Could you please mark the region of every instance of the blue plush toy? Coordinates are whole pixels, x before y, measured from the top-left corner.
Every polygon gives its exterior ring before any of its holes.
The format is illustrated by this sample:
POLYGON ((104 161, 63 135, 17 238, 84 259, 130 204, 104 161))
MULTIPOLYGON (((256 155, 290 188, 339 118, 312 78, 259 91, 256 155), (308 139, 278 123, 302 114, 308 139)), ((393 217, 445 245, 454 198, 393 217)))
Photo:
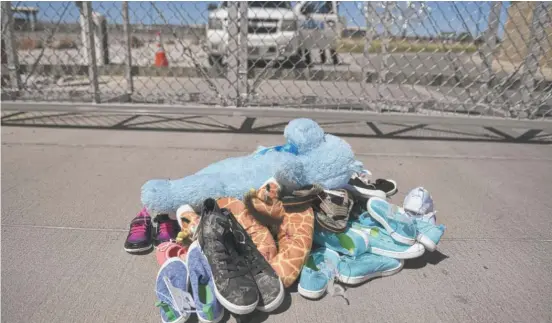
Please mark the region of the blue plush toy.
POLYGON ((322 128, 315 122, 309 119, 295 119, 286 126, 284 134, 287 141, 286 145, 266 148, 261 146, 251 155, 226 159, 210 165, 195 174, 176 180, 150 180, 143 185, 141 199, 144 206, 153 213, 164 213, 175 212, 180 205, 188 204, 195 208, 200 206, 203 201, 207 198, 231 197, 240 198, 250 189, 259 187, 272 177, 287 188, 294 188, 309 184, 317 183, 328 189, 339 188, 346 184, 354 172, 360 172, 363 168, 362 163, 356 160, 352 149, 344 140, 329 134, 325 134, 322 128))

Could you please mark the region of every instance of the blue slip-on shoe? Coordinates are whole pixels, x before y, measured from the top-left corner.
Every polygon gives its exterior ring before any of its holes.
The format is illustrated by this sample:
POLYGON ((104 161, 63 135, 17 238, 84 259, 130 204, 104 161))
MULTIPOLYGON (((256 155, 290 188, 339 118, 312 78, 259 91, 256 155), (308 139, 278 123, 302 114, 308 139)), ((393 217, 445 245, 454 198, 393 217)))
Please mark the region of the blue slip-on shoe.
POLYGON ((206 258, 202 251, 197 239, 190 245, 187 256, 187 263, 189 270, 189 279, 192 290, 192 294, 195 304, 196 311, 199 321, 209 323, 215 323, 220 321, 224 314, 224 309, 218 301, 215 295, 214 286, 214 282, 211 270, 206 258))
POLYGON ((412 245, 408 245, 402 244, 392 239, 388 232, 377 222, 369 216, 368 212, 361 214, 358 219, 350 222, 350 225, 355 229, 360 230, 369 237, 370 245, 369 252, 375 254, 396 259, 412 259, 422 256, 425 251, 424 246, 420 243, 417 242, 412 245))
POLYGON ((435 251, 437 248, 437 244, 438 244, 446 229, 446 227, 442 224, 437 226, 430 223, 422 220, 414 219, 415 224, 418 231, 417 239, 423 246, 424 244, 425 249, 431 252, 435 251))
POLYGON ((403 261, 370 253, 365 253, 356 257, 346 256, 342 256, 338 265, 337 276, 339 281, 345 284, 352 285, 356 285, 377 277, 389 276, 398 273, 403 267, 403 261))
POLYGON ((335 271, 340 260, 340 256, 335 251, 325 248, 320 248, 310 253, 305 264, 302 269, 298 286, 298 291, 301 296, 310 299, 316 299, 320 298, 325 294, 329 284, 335 277, 335 271))
POLYGON ((156 295, 158 299, 156 306, 160 308, 160 312, 163 323, 183 323, 189 318, 195 306, 192 297, 188 292, 188 269, 186 263, 179 257, 168 258, 163 264, 159 270, 156 281, 156 295))
POLYGON ((383 199, 379 198, 372 198, 368 200, 367 209, 371 217, 382 225, 394 240, 403 244, 412 245, 416 243, 417 231, 416 227, 413 221, 406 215, 402 209, 395 205, 389 203, 383 199))
POLYGON ((342 254, 353 256, 363 254, 369 250, 369 239, 367 235, 358 229, 348 227, 345 232, 340 233, 336 233, 325 230, 316 223, 313 238, 314 242, 319 245, 335 251, 342 254))

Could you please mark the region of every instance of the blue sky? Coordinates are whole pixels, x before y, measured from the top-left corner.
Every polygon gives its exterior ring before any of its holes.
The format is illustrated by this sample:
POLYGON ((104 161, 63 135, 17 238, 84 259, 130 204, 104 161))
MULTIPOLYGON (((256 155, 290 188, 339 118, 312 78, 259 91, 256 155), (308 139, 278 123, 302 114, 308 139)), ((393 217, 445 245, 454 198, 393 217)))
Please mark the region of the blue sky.
MULTIPOLYGON (((490 2, 463 1, 461 2, 425 2, 433 10, 423 24, 417 24, 407 30, 409 35, 417 34, 422 36, 429 35, 434 35, 440 32, 461 32, 466 31, 462 22, 458 17, 457 9, 465 20, 470 32, 474 35, 485 30, 490 9, 490 2)), ((207 19, 207 7, 210 2, 202 1, 170 2, 159 1, 154 4, 162 13, 167 21, 171 24, 204 24, 207 19)), ((40 9, 37 19, 45 21, 57 21, 67 5, 69 5, 62 19, 65 22, 78 22, 78 10, 74 2, 54 2, 12 1, 12 5, 29 6, 34 6, 40 9)), ((150 2, 129 2, 130 18, 132 24, 163 24, 164 20, 159 15, 150 2)), ((363 3, 359 1, 341 1, 339 15, 346 17, 348 26, 365 26, 365 20, 358 6, 363 3)), ((93 10, 104 14, 110 23, 121 23, 121 2, 109 1, 93 1, 93 10)), ((500 21, 502 26, 506 19, 506 9, 510 3, 504 1, 500 21)))

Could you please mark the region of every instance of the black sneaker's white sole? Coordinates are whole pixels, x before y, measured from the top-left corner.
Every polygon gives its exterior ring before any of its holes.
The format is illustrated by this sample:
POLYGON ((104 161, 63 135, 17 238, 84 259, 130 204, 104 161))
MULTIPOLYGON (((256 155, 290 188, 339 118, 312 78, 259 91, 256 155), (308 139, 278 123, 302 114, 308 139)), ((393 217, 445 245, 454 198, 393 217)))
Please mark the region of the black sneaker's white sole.
POLYGON ((147 251, 153 248, 153 244, 149 244, 151 245, 145 247, 139 248, 131 248, 133 249, 128 248, 124 248, 125 251, 132 254, 135 253, 139 253, 147 251))
MULTIPOLYGON (((221 294, 218 290, 215 282, 214 285, 214 292, 217 299, 224 308, 235 314, 242 315, 248 314, 252 312, 256 309, 258 303, 258 299, 253 303, 249 305, 237 305, 228 300, 223 296, 221 294)), ((214 280, 214 276, 211 269, 209 268, 211 271, 210 273, 214 280)), ((197 247, 201 247, 199 243, 197 243, 197 247)), ((202 251, 203 254, 203 250, 202 251)))
POLYGON ((257 301, 249 305, 238 305, 234 304, 228 300, 223 297, 218 290, 216 284, 214 284, 214 289, 216 298, 220 302, 222 306, 231 312, 235 314, 242 315, 248 314, 252 312, 256 309, 258 302, 258 298, 257 301))
POLYGON ((397 185, 397 183, 393 180, 389 179, 385 179, 389 182, 393 183, 394 187, 391 191, 387 192, 386 193, 387 197, 390 197, 394 195, 398 192, 397 185))
POLYGON ((285 297, 285 292, 283 284, 279 279, 280 285, 280 291, 278 295, 275 300, 274 300, 270 303, 263 306, 257 306, 256 309, 262 312, 264 312, 268 313, 273 311, 280 307, 285 297))

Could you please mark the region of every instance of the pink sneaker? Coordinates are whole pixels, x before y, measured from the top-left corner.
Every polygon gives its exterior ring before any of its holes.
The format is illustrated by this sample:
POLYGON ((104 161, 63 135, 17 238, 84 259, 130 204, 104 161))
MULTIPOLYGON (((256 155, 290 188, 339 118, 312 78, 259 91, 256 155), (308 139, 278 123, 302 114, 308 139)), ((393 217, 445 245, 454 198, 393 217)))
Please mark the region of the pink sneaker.
POLYGON ((167 241, 169 242, 164 242, 157 246, 156 255, 157 261, 159 265, 163 265, 167 259, 175 257, 179 257, 184 261, 186 260, 187 248, 180 245, 171 241, 167 241))
POLYGON ((154 244, 157 246, 161 244, 175 239, 177 234, 179 230, 178 225, 178 221, 170 219, 168 214, 159 214, 152 220, 157 223, 154 234, 154 244))
POLYGON ((125 242, 124 247, 125 251, 132 253, 140 253, 149 250, 153 247, 152 240, 152 226, 151 217, 144 207, 135 218, 131 222, 129 232, 125 242))

